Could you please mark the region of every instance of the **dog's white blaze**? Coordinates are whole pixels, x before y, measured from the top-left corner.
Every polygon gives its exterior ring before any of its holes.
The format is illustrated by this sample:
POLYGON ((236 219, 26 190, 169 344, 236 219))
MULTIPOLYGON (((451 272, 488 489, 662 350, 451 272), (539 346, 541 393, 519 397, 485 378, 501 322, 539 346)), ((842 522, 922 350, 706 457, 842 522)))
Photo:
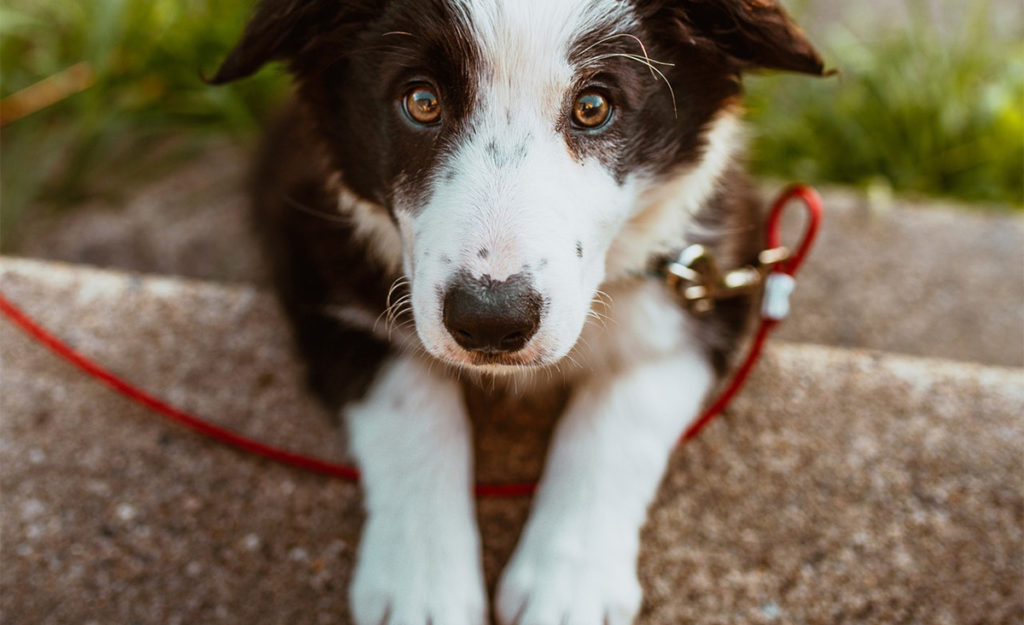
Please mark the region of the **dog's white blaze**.
POLYGON ((430 353, 451 361, 463 361, 462 352, 442 325, 443 289, 454 274, 462 270, 501 281, 516 273, 528 272, 545 303, 541 327, 520 355, 524 361, 551 363, 565 355, 579 336, 594 293, 604 277, 606 251, 634 206, 638 191, 634 176, 619 185, 611 172, 595 159, 576 160, 560 131, 576 70, 568 61, 572 41, 608 20, 625 26, 632 18, 627 4, 608 0, 580 1, 528 0, 506 3, 489 0, 463 0, 459 5, 483 56, 477 81, 476 106, 466 135, 446 164, 458 173, 451 181, 438 181, 426 206, 419 211, 397 210, 405 250, 404 267, 411 277, 417 330, 430 353))

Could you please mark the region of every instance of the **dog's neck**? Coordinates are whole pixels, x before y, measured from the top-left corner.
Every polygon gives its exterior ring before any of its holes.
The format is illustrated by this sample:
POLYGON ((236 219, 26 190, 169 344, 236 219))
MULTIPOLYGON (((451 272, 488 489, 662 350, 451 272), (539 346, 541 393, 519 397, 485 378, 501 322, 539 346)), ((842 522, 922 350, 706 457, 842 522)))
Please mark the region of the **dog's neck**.
POLYGON ((714 195, 722 178, 743 144, 743 125, 737 112, 728 109, 713 120, 704 136, 705 147, 702 158, 695 164, 689 164, 659 184, 652 184, 647 192, 640 197, 636 211, 613 241, 607 256, 605 281, 612 282, 646 272, 652 257, 659 257, 684 247, 695 234, 694 230, 701 227, 694 219, 714 195))

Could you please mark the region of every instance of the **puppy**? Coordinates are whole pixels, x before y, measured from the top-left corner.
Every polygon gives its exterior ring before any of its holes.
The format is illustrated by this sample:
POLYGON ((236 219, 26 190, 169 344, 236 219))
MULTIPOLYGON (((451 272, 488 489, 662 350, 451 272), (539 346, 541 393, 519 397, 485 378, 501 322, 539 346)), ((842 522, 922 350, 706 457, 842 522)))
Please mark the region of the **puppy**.
POLYGON ((746 70, 775 69, 822 75, 822 59, 775 0, 262 0, 242 38, 210 82, 223 84, 252 74, 268 61, 285 61, 294 79, 298 102, 270 132, 257 169, 254 205, 274 267, 277 287, 317 392, 346 422, 353 455, 363 472, 367 517, 350 592, 352 617, 358 625, 478 625, 487 622, 488 609, 474 509, 471 441, 461 377, 526 394, 565 384, 572 393, 557 426, 528 523, 497 587, 493 611, 503 625, 625 625, 634 621, 643 597, 636 570, 641 525, 677 438, 700 409, 749 324, 751 297, 722 301, 711 315, 692 316, 650 268, 692 243, 705 244, 724 268, 754 262, 761 240, 758 204, 736 159, 742 144, 739 76, 746 70))

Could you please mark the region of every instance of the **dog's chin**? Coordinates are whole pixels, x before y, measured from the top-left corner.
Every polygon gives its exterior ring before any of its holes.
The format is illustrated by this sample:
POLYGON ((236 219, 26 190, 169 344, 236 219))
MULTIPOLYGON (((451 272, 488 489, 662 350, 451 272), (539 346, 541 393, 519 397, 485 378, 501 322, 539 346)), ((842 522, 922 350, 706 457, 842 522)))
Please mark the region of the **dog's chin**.
POLYGON ((491 354, 480 352, 472 352, 456 347, 446 346, 433 355, 447 364, 465 370, 496 375, 510 375, 526 369, 540 368, 553 364, 551 360, 545 358, 535 350, 526 349, 513 353, 499 353, 491 354))
POLYGON ((452 343, 442 345, 436 348, 427 347, 427 351, 438 360, 449 366, 470 372, 501 376, 513 375, 528 370, 536 370, 555 365, 560 361, 561 355, 552 356, 550 352, 536 346, 528 345, 521 350, 513 353, 487 353, 466 350, 452 343))

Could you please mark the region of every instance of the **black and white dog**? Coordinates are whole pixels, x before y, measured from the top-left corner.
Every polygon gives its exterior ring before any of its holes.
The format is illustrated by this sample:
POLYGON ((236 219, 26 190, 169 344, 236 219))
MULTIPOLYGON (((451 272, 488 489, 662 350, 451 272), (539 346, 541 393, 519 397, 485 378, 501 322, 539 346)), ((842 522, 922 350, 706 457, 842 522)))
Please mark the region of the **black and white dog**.
POLYGON ((665 285, 648 277, 651 262, 699 241, 727 268, 754 261, 762 238, 757 200, 735 158, 742 145, 740 73, 760 67, 822 75, 822 60, 775 0, 262 0, 241 41, 211 81, 220 84, 250 75, 272 59, 286 62, 296 82, 298 104, 273 128, 260 161, 254 202, 275 266, 276 283, 319 394, 347 423, 353 454, 363 472, 367 518, 350 593, 351 610, 358 625, 471 625, 486 623, 488 611, 472 492, 473 466, 464 385, 481 382, 536 394, 555 384, 570 386, 571 397, 557 427, 530 518, 496 591, 494 611, 501 623, 528 625, 626 625, 634 620, 643 598, 636 571, 640 528, 678 435, 694 419, 749 323, 751 298, 723 302, 711 316, 690 316, 665 285))

